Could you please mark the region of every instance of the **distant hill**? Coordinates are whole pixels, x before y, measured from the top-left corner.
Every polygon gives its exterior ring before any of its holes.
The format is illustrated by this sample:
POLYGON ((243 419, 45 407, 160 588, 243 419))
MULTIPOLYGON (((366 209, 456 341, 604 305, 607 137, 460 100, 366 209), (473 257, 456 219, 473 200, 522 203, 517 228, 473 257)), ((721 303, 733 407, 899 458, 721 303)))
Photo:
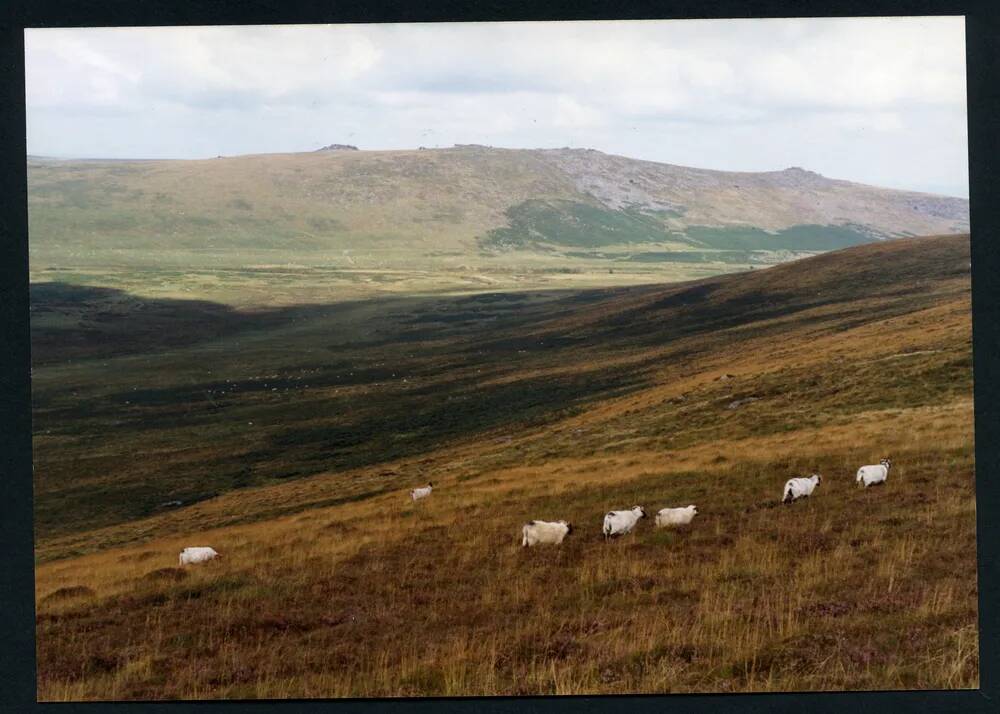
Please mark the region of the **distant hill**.
POLYGON ((639 160, 582 149, 515 150, 466 145, 445 149, 364 152, 338 143, 313 152, 179 161, 69 161, 28 159, 32 267, 87 264, 135 265, 201 262, 230 265, 254 260, 311 264, 343 261, 345 255, 376 255, 381 264, 411 267, 447 256, 459 266, 509 260, 512 255, 636 261, 716 259, 753 262, 747 252, 819 252, 887 238, 969 231, 969 211, 966 199, 873 187, 829 178, 797 167, 762 173, 721 172, 639 160))

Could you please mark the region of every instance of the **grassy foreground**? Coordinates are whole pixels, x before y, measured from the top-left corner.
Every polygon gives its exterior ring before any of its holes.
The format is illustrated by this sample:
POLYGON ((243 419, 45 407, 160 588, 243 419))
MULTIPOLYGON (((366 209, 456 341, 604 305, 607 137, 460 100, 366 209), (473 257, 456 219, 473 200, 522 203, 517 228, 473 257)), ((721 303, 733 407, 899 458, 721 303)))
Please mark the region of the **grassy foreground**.
POLYGON ((69 488, 73 455, 103 457, 104 470, 78 485, 96 504, 116 502, 113 484, 138 468, 150 479, 206 478, 227 452, 236 463, 254 455, 259 481, 214 486, 218 494, 174 510, 106 517, 62 499, 63 521, 38 531, 38 694, 42 700, 689 692, 976 687, 978 676, 968 237, 958 236, 869 245, 763 271, 686 284, 531 299, 522 309, 458 319, 470 306, 431 302, 363 323, 378 334, 329 335, 330 315, 313 315, 271 339, 272 329, 241 335, 241 356, 204 364, 205 350, 235 338, 226 335, 172 351, 113 354, 38 371, 43 427, 54 433, 37 435, 39 508, 69 488), (249 389, 216 399, 242 417, 256 413, 265 430, 249 436, 201 414, 203 368, 235 379, 267 354, 270 373, 312 368, 308 385, 281 382, 288 394, 249 389), (688 527, 660 532, 644 521, 633 535, 605 545, 599 533, 603 512, 639 503, 654 509, 696 502, 700 514, 688 527), (116 424, 92 376, 107 375, 107 391, 160 372, 155 393, 116 424), (331 378, 317 339, 348 360, 368 352, 371 368, 391 357, 408 381, 369 372, 347 384, 331 378), (561 548, 520 549, 519 526, 531 518, 568 518, 577 528, 561 548), (784 479, 815 470, 825 477, 813 499, 779 507, 784 479), (861 492, 852 481, 855 468, 889 454, 895 463, 888 485, 861 492), (176 565, 180 547, 205 544, 222 551, 224 560, 181 571, 176 565), (342 436, 369 420, 365 408, 384 416, 390 434, 374 430, 359 444, 342 436), (85 392, 88 406, 61 413, 58 393, 69 385, 85 392), (406 491, 430 479, 436 484, 432 498, 411 505, 406 491), (417 342, 410 321, 427 318, 417 342))

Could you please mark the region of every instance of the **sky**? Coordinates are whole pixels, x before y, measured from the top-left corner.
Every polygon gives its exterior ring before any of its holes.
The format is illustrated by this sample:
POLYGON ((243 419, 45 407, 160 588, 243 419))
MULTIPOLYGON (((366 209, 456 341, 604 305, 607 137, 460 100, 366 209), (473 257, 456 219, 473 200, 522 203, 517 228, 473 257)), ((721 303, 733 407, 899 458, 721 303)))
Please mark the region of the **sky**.
POLYGON ((475 143, 512 148, 579 147, 672 164, 738 171, 766 171, 798 166, 832 177, 884 186, 968 197, 964 20, 959 17, 930 17, 514 23, 472 23, 38 29, 25 30, 28 154, 81 158, 206 158, 221 155, 307 151, 332 143, 356 144, 360 149, 397 149, 475 143))

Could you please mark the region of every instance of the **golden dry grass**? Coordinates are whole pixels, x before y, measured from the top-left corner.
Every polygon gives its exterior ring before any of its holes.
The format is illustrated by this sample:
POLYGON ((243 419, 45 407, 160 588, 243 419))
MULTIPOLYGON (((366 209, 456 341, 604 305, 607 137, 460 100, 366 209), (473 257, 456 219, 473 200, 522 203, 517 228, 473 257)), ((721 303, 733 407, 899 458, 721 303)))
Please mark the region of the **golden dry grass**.
MULTIPOLYGON (((818 304, 776 339, 771 329, 788 317, 768 317, 753 335, 736 324, 721 338, 700 333, 599 358, 607 371, 620 362, 647 364, 653 377, 639 389, 591 403, 548 424, 468 436, 394 461, 234 492, 174 512, 43 541, 42 552, 58 558, 74 547, 94 552, 42 563, 37 567, 39 696, 40 700, 475 695, 963 688, 978 686, 976 551, 968 285, 945 279, 908 301, 909 309, 884 309, 888 298, 859 299, 861 313, 818 304), (700 513, 689 527, 658 531, 645 521, 629 536, 605 544, 599 533, 603 512, 638 503, 654 509, 696 502, 700 513), (577 528, 561 547, 520 548, 520 525, 531 518, 568 518, 577 528), (788 506, 778 506, 784 479, 816 469, 825 477, 814 497, 788 506), (887 485, 864 490, 854 486, 854 470, 888 453, 895 463, 887 485), (212 545, 224 560, 178 570, 176 553, 186 545, 212 545), (436 488, 432 497, 412 505, 406 492, 430 477, 436 488), (370 496, 333 506, 320 505, 332 495, 354 489, 370 496)), ((566 328, 599 330, 609 316, 582 310, 566 328)), ((551 375, 595 366, 569 362, 543 367, 551 375)))
MULTIPOLYGON (((38 596, 75 586, 91 590, 68 598, 39 601, 41 698, 359 696, 968 687, 976 686, 974 500, 969 449, 947 443, 928 453, 924 433, 907 433, 903 419, 888 430, 879 421, 859 435, 892 450, 898 464, 888 487, 856 491, 843 454, 858 454, 859 434, 809 433, 827 452, 804 452, 828 476, 813 500, 775 509, 784 472, 757 452, 727 449, 729 465, 674 472, 652 453, 633 456, 618 478, 609 479, 615 463, 577 465, 581 483, 559 489, 539 472, 500 473, 468 482, 442 480, 432 498, 411 507, 402 491, 360 503, 242 527, 224 528, 40 566, 38 596), (605 545, 598 534, 605 504, 627 505, 635 501, 654 506, 696 502, 701 512, 690 528, 655 532, 646 522, 635 535, 605 545), (519 548, 519 524, 529 516, 570 518, 578 528, 562 548, 519 548), (218 547, 225 560, 189 570, 182 580, 148 578, 193 539, 218 547)), ((959 431, 968 430, 968 402, 933 415, 959 431)))

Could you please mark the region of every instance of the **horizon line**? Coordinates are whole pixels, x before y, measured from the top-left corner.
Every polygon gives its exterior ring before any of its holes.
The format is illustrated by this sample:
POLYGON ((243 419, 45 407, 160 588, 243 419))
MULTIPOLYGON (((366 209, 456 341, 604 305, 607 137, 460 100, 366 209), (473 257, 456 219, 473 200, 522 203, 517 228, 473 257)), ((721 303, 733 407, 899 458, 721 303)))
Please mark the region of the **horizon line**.
POLYGON ((838 181, 888 190, 929 195, 968 201, 968 190, 963 194, 880 185, 849 179, 833 178, 798 165, 785 167, 781 169, 752 170, 714 169, 672 163, 612 153, 588 147, 505 147, 470 142, 453 144, 449 146, 421 146, 406 148, 364 148, 343 144, 353 148, 333 149, 322 148, 293 151, 268 151, 197 157, 115 157, 54 155, 26 152, 26 160, 32 159, 62 161, 152 162, 157 161, 205 161, 263 156, 272 156, 305 154, 365 152, 374 153, 432 151, 449 151, 467 149, 485 149, 503 151, 574 151, 593 152, 627 159, 705 172, 735 174, 772 174, 798 170, 832 181, 838 181))

